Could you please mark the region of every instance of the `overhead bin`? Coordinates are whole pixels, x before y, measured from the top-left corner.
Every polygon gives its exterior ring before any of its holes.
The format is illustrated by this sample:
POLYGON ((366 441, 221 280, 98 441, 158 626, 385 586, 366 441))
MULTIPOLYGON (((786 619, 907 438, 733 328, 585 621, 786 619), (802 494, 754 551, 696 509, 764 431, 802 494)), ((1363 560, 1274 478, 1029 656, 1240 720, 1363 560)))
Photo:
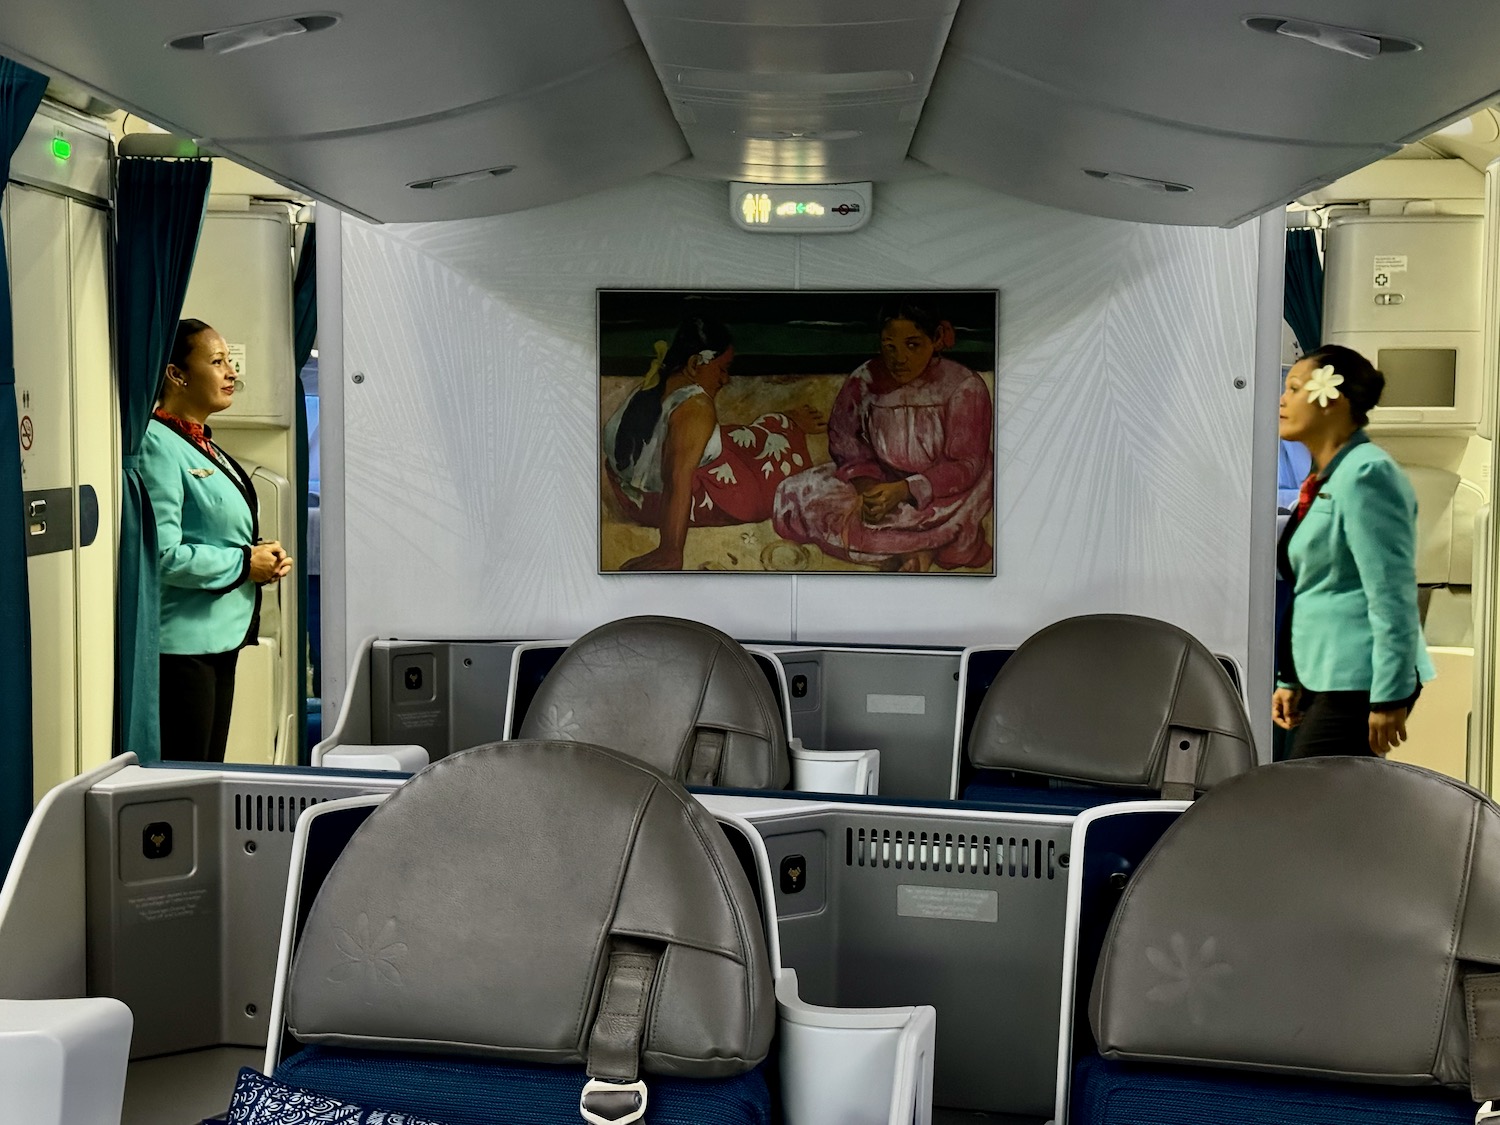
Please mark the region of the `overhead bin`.
POLYGON ((318 30, 227 53, 167 47, 168 42, 253 23, 269 14, 260 6, 168 2, 134 6, 128 20, 109 18, 110 7, 90 0, 8 0, 0 20, 0 42, 94 87, 117 92, 121 102, 178 133, 207 138, 292 138, 348 129, 410 122, 536 89, 591 69, 639 40, 622 6, 590 0, 551 0, 546 5, 493 3, 489 0, 439 0, 421 5, 393 0, 364 0, 356 6, 308 4, 274 14, 336 11, 337 22, 318 30))
MULTIPOLYGON (((1242 137, 1330 146, 1366 146, 1420 139, 1462 107, 1477 105, 1500 90, 1494 59, 1500 9, 1469 3, 1414 4, 1401 0, 1378 0, 1353 6, 1341 0, 1299 0, 1298 4, 1230 5, 1192 0, 1153 0, 1147 3, 1101 4, 1091 0, 1057 0, 1047 5, 990 0, 961 5, 939 73, 942 78, 957 57, 991 67, 1017 82, 1035 85, 1054 97, 1165 123, 1242 137), (1294 15, 1297 22, 1359 31, 1386 38, 1383 51, 1374 58, 1361 58, 1269 30, 1294 15), (1417 44, 1419 50, 1399 50, 1400 41, 1417 44)), ((934 88, 934 103, 969 91, 934 88)))
POLYGON ((1050 205, 1111 218, 1167 224, 1230 226, 1396 151, 1397 145, 1317 145, 1240 137, 1195 130, 1059 96, 1057 92, 970 57, 948 55, 936 78, 911 154, 940 171, 968 178, 1006 193, 1050 205), (1156 183, 1131 183, 1122 176, 1156 183))
POLYGON ((638 46, 616 54, 594 70, 496 104, 419 124, 289 142, 239 143, 228 154, 304 185, 317 185, 317 194, 349 209, 389 222, 466 218, 514 211, 560 201, 654 172, 687 156, 687 148, 661 94, 645 51, 638 46))

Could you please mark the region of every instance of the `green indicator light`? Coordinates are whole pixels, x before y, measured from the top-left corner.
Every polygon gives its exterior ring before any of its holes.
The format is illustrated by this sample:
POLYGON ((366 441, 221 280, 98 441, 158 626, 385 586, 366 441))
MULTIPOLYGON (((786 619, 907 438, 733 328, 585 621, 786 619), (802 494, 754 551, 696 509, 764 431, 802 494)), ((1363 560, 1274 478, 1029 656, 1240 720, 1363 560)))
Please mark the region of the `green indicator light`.
POLYGON ((796 206, 796 214, 804 214, 806 211, 806 203, 798 203, 796 206))
POLYGON ((68 140, 62 137, 54 137, 51 143, 51 149, 53 154, 58 160, 65 161, 70 158, 72 149, 71 144, 68 140))

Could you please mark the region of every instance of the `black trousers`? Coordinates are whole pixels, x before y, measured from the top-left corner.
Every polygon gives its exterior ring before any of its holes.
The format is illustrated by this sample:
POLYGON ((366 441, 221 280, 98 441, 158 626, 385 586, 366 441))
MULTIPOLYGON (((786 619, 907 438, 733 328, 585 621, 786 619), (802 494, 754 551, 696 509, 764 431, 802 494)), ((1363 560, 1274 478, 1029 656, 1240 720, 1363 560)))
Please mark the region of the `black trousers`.
MULTIPOLYGON (((1301 698, 1302 720, 1292 732, 1289 758, 1294 759, 1333 755, 1374 756, 1369 744, 1370 695, 1363 691, 1336 691, 1320 692, 1304 691, 1301 698)), ((1416 700, 1415 694, 1406 706, 1412 708, 1416 700)))
POLYGON ((162 760, 223 762, 230 725, 238 650, 228 652, 204 655, 161 654, 160 659, 160 731, 162 760))

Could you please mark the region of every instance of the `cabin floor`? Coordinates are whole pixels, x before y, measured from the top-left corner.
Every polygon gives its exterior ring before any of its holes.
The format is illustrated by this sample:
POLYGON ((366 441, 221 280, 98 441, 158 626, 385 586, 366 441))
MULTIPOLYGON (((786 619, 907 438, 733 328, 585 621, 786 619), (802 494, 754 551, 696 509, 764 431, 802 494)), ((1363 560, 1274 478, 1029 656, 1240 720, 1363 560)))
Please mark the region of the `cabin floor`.
POLYGON ((933 1107, 932 1125, 1046 1125, 1049 1119, 1045 1118, 961 1109, 953 1109, 933 1107))
POLYGON ((121 1125, 197 1125, 206 1118, 220 1115, 227 1107, 241 1067, 261 1068, 265 1053, 262 1048, 224 1047, 134 1061, 129 1065, 121 1125))

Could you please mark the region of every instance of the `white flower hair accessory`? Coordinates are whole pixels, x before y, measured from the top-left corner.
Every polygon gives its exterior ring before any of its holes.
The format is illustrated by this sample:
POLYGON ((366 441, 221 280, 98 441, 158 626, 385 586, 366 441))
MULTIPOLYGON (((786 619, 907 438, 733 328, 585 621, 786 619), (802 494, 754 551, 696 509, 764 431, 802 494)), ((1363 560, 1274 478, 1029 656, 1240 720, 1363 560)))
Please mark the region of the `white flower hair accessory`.
POLYGON ((706 363, 712 362, 717 354, 711 349, 704 349, 697 353, 701 362, 706 363))
POLYGON ((1331 400, 1340 397, 1339 386, 1343 384, 1344 377, 1336 373, 1333 365, 1326 365, 1315 370, 1308 378, 1303 386, 1309 401, 1326 408, 1331 400))

